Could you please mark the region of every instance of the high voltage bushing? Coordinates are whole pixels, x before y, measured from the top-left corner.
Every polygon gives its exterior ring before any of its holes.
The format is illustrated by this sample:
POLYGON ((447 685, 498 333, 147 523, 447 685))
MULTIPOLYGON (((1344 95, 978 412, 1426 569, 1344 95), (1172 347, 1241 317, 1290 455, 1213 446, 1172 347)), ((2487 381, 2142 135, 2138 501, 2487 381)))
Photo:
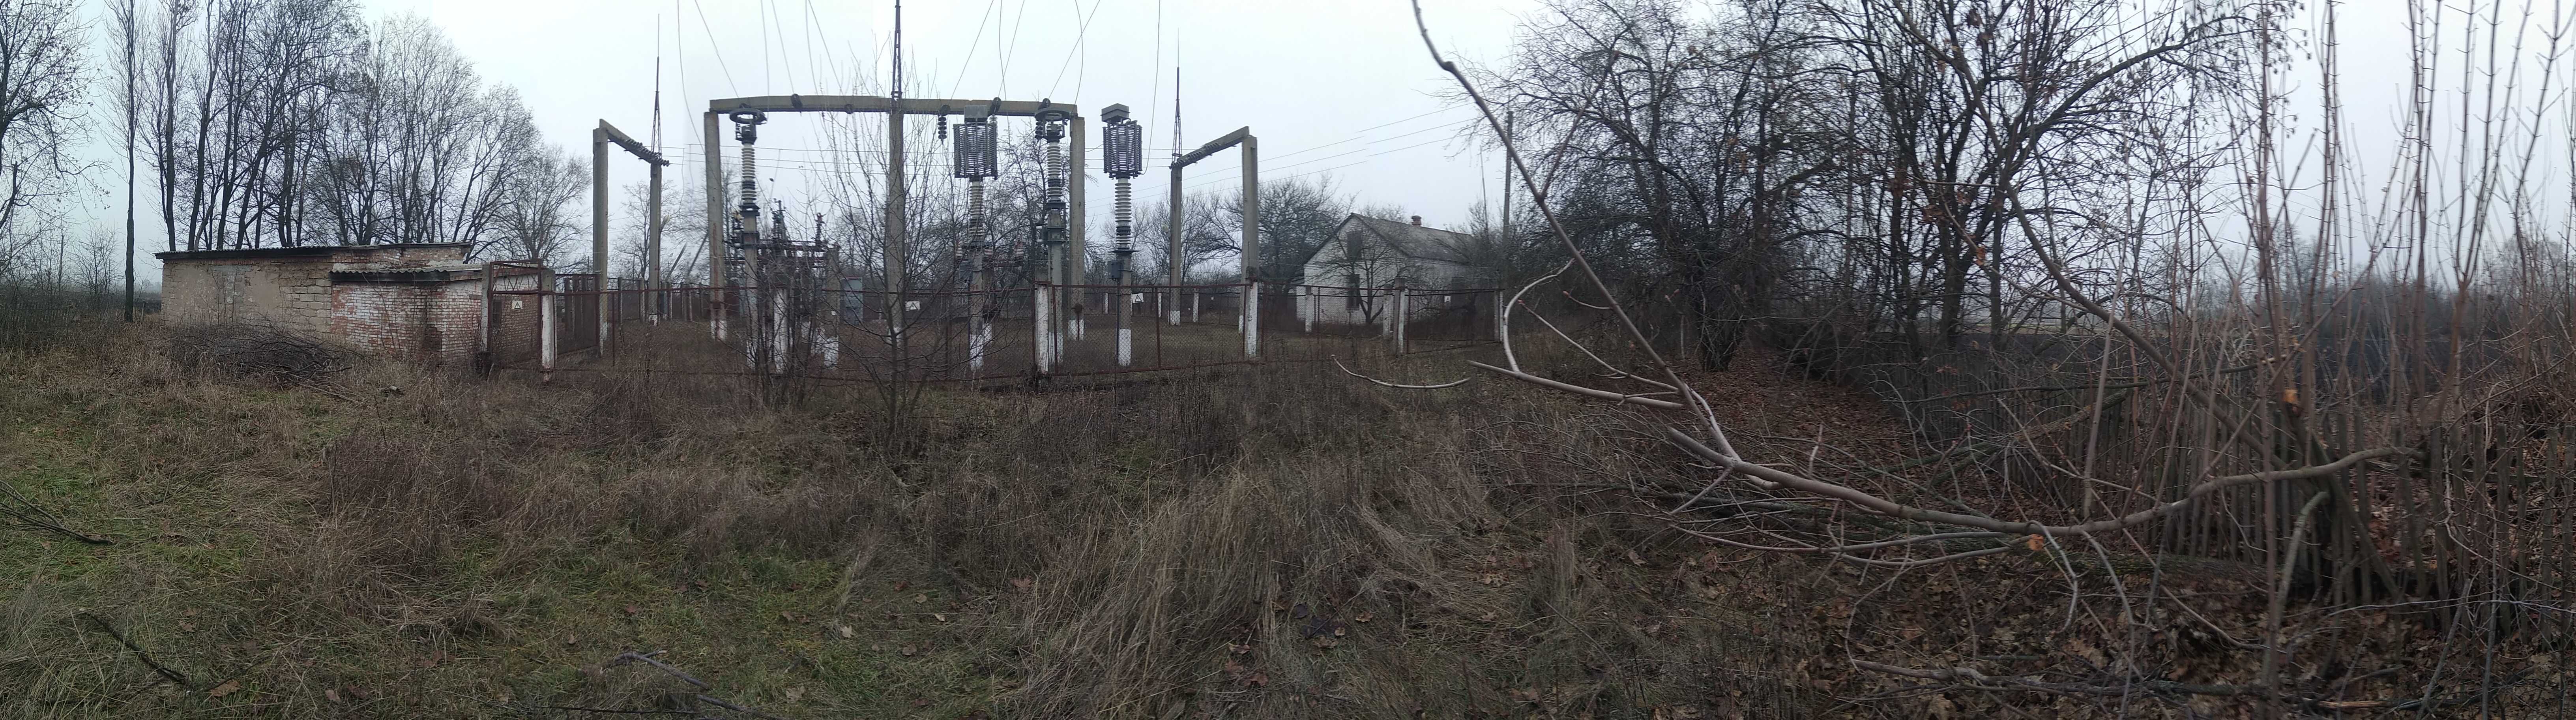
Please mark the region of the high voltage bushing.
POLYGON ((728 113, 728 119, 736 124, 735 138, 741 143, 738 215, 741 219, 738 233, 743 237, 736 242, 754 242, 759 231, 757 220, 760 210, 757 200, 755 176, 756 165, 754 148, 757 138, 757 127, 765 122, 765 113, 756 109, 744 108, 728 113))
POLYGON ((1050 107, 1038 110, 1034 115, 1038 125, 1038 137, 1045 142, 1045 193, 1043 206, 1045 219, 1044 242, 1051 244, 1066 243, 1067 183, 1062 141, 1066 134, 1066 123, 1072 119, 1071 113, 1063 109, 1050 107))

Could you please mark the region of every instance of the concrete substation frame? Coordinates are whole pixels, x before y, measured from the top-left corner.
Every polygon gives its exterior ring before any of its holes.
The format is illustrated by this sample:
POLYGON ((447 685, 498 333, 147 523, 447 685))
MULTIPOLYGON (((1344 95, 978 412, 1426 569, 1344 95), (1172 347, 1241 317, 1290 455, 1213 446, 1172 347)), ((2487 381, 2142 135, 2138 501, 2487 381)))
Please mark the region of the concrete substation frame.
MULTIPOLYGON (((671 163, 660 154, 627 136, 602 118, 592 133, 592 268, 596 277, 594 299, 598 329, 594 357, 604 356, 612 322, 610 313, 608 214, 608 146, 613 143, 649 164, 646 288, 659 291, 665 281, 661 267, 661 235, 664 224, 661 209, 663 168, 671 163)), ((659 320, 658 295, 648 295, 656 300, 651 315, 653 323, 659 320)))
POLYGON ((1245 125, 1172 160, 1170 164, 1167 242, 1169 281, 1174 288, 1171 302, 1166 304, 1168 323, 1180 325, 1179 287, 1184 284, 1185 263, 1183 246, 1184 214, 1183 180, 1185 167, 1233 146, 1241 146, 1242 217, 1241 262, 1246 291, 1238 313, 1247 360, 1259 358, 1259 179, 1257 138, 1245 125))
MULTIPOLYGON (((724 217, 720 157, 719 118, 734 111, 796 112, 883 113, 888 117, 885 244, 883 254, 889 335, 901 339, 903 326, 904 268, 908 267, 908 230, 905 221, 908 192, 905 183, 905 117, 914 114, 963 114, 968 105, 987 105, 992 116, 1037 117, 1041 111, 1062 112, 1068 116, 1070 152, 1068 160, 1066 272, 1078 285, 1084 277, 1086 215, 1085 194, 1086 121, 1076 105, 1049 101, 1008 101, 866 96, 793 94, 784 96, 752 96, 709 100, 703 119, 705 170, 709 218, 724 217)), ((722 222, 710 221, 707 240, 711 259, 723 248, 722 222)), ((709 262, 710 287, 723 288, 725 281, 721 261, 709 262)))

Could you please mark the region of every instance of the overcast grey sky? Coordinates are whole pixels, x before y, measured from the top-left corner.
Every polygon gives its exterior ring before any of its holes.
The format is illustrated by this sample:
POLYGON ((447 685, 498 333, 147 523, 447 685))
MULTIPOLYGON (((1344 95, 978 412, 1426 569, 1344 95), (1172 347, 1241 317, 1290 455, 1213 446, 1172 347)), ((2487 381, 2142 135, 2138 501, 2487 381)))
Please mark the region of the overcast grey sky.
MULTIPOLYGON (((1459 138, 1476 120, 1473 110, 1439 100, 1452 86, 1424 55, 1407 0, 912 0, 904 7, 906 68, 916 97, 1051 99, 1080 105, 1088 117, 1110 102, 1136 108, 1154 158, 1171 146, 1172 69, 1182 68, 1187 147, 1248 124, 1262 139, 1264 177, 1328 176, 1362 203, 1399 205, 1433 225, 1462 226, 1475 202, 1498 196, 1500 159, 1459 138)), ((824 94, 884 86, 893 0, 364 0, 371 21, 396 13, 420 14, 439 26, 488 81, 517 87, 550 144, 581 152, 592 124, 604 118, 639 138, 650 138, 656 55, 661 58, 665 146, 678 161, 694 162, 694 113, 713 98, 797 92, 824 94)), ((2360 153, 2392 155, 2406 100, 2405 13, 2398 0, 2342 2, 2346 116, 2360 153)), ((1434 36, 1452 56, 1475 65, 1499 60, 1538 0, 1423 0, 1434 36)), ((785 117, 763 129, 762 163, 792 205, 817 174, 865 170, 848 155, 825 152, 815 122, 785 117)), ((1237 186, 1231 153, 1194 167, 1191 191, 1225 191, 1237 186)), ((120 221, 121 171, 94 176, 109 190, 89 213, 97 225, 120 221)), ((2285 72, 2293 105, 2313 106, 2313 75, 2285 72)), ((622 187, 645 176, 641 162, 618 162, 611 169, 611 186, 622 187)), ((1094 175, 1092 213, 1095 224, 1109 214, 1107 179, 1094 175)), ((1138 197, 1158 200, 1164 188, 1160 172, 1137 179, 1138 197)), ((160 244, 145 222, 145 247, 160 244)), ((105 160, 118 153, 102 146, 93 155, 105 160)), ((2443 72, 2458 73, 2453 51, 2443 72)), ((103 32, 93 49, 111 50, 103 32)))
MULTIPOLYGON (((1135 108, 1155 157, 1171 146, 1172 68, 1180 67, 1187 146, 1248 124, 1262 140, 1264 177, 1327 174, 1364 202, 1398 204, 1436 224, 1463 224, 1470 207, 1499 183, 1499 163, 1457 138, 1475 113, 1438 100, 1448 81, 1426 57, 1404 0, 1326 0, 1307 2, 1177 0, 912 0, 903 7, 906 72, 915 97, 1040 99, 1079 104, 1088 118, 1111 102, 1135 108)), ((885 86, 894 11, 892 0, 546 0, 369 0, 372 11, 419 13, 443 28, 489 79, 519 87, 548 140, 576 149, 602 117, 640 139, 649 136, 657 43, 662 62, 665 148, 694 161, 695 112, 713 98, 786 93, 831 94, 885 86)), ((1525 0, 1431 0, 1424 6, 1441 42, 1474 59, 1498 56, 1530 2, 1525 0)), ((847 156, 825 153, 812 118, 784 117, 763 128, 762 160, 792 204, 813 173, 858 171, 847 156)), ((1238 185, 1232 155, 1196 166, 1190 190, 1219 190, 1238 185)), ((612 168, 612 183, 620 186, 644 176, 640 162, 612 168)), ((1160 198, 1162 174, 1150 172, 1135 185, 1141 197, 1160 198)), ((1093 214, 1107 218, 1107 179, 1095 176, 1093 214)))
MULTIPOLYGON (((1261 138, 1265 178, 1328 176, 1361 202, 1399 205, 1437 225, 1463 225, 1472 205, 1498 191, 1500 163, 1459 138, 1476 114, 1438 99, 1451 86, 1424 53, 1406 0, 1310 0, 1291 2, 1212 0, 910 0, 903 9, 905 67, 915 97, 1051 99, 1080 105, 1087 118, 1109 103, 1127 103, 1145 125, 1151 170, 1172 143, 1173 68, 1181 68, 1185 142, 1190 148, 1246 124, 1261 138)), ((486 80, 517 87, 549 143, 584 153, 590 129, 603 118, 641 140, 651 137, 656 55, 661 57, 664 145, 677 162, 694 163, 695 111, 714 98, 787 93, 832 94, 885 86, 894 12, 892 0, 365 0, 370 22, 399 12, 424 16, 441 28, 486 80)), ((1534 0, 1424 0, 1425 12, 1445 50, 1472 61, 1498 57, 1534 0)), ((816 173, 854 171, 850 157, 825 152, 816 123, 783 118, 763 128, 762 162, 792 205, 816 173)), ((1237 188, 1237 163, 1230 153, 1199 164, 1187 186, 1192 192, 1237 188)), ((122 224, 121 187, 89 211, 95 225, 122 224)), ((1103 222, 1109 213, 1108 190, 1094 151, 1092 215, 1103 222)), ((619 161, 610 168, 613 188, 643 179, 643 164, 619 161)), ((1165 187, 1160 171, 1135 181, 1140 199, 1159 199, 1165 187)), ((97 176, 102 186, 121 186, 121 156, 114 177, 97 176)), ((91 155, 104 159, 122 152, 101 145, 91 155)), ((143 246, 161 241, 147 221, 143 246)), ((110 51, 104 31, 92 49, 110 51)))

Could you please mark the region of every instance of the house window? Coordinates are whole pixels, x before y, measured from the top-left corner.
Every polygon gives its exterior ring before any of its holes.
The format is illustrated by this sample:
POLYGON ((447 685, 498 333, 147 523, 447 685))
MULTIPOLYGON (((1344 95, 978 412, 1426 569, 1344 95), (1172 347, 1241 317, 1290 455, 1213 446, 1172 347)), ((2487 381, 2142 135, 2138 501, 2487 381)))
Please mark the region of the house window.
POLYGON ((1345 310, 1356 310, 1360 308, 1360 292, 1359 287, 1362 281, 1358 274, 1348 274, 1346 278, 1345 303, 1345 310))

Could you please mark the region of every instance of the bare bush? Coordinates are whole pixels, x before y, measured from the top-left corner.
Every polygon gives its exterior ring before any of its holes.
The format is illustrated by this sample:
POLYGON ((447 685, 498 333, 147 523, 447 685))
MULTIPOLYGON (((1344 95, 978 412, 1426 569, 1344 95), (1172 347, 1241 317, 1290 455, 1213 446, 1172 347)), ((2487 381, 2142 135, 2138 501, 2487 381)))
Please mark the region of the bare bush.
POLYGON ((174 327, 167 332, 165 352, 179 368, 289 384, 314 383, 351 368, 356 357, 349 350, 313 335, 268 324, 252 323, 219 323, 174 327))

